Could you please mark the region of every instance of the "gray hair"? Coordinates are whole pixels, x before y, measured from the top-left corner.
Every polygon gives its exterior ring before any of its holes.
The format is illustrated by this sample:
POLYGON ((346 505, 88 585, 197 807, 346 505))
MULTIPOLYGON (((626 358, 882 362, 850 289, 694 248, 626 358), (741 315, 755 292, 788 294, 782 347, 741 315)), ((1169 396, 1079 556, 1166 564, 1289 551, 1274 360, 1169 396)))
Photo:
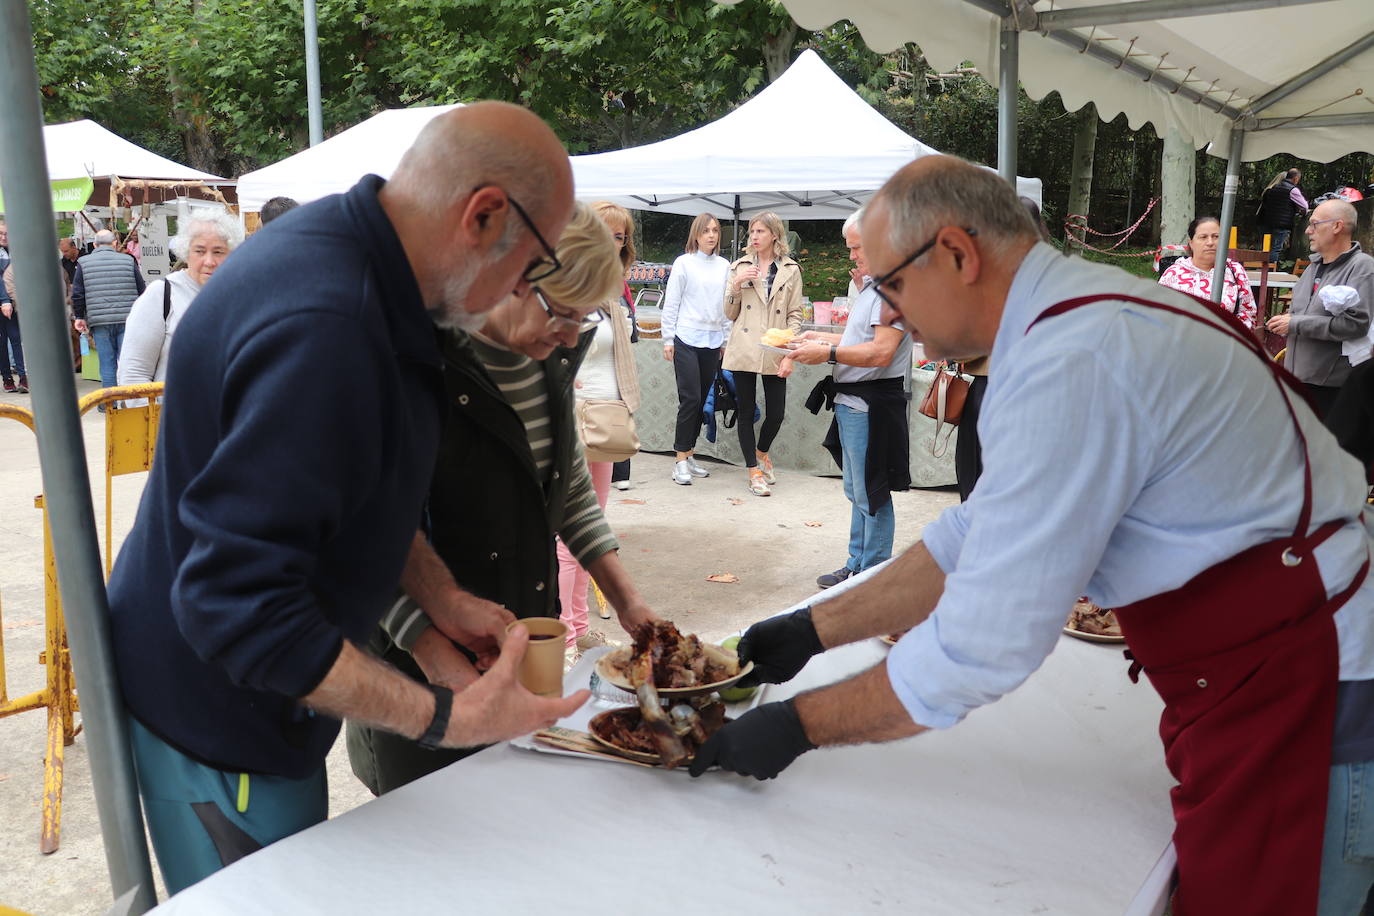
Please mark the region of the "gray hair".
POLYGON ((242 243, 244 236, 242 228, 236 220, 225 211, 199 211, 178 224, 178 232, 168 243, 168 247, 176 257, 184 260, 194 239, 198 236, 212 233, 220 237, 231 251, 242 243))
POLYGON ((911 250, 925 243, 943 227, 951 225, 976 230, 980 245, 991 254, 998 255, 1016 243, 1033 242, 1039 240, 1039 233, 1013 187, 995 172, 953 156, 941 156, 938 164, 922 159, 923 168, 914 170, 909 165, 891 177, 878 194, 888 208, 889 244, 897 251, 911 250))
POLYGON ((115 233, 108 229, 102 229, 95 234, 93 243, 97 246, 114 246, 116 239, 115 233))
POLYGON ((860 208, 846 218, 842 226, 842 234, 847 235, 851 230, 860 231, 860 224, 866 207, 861 206, 860 208))

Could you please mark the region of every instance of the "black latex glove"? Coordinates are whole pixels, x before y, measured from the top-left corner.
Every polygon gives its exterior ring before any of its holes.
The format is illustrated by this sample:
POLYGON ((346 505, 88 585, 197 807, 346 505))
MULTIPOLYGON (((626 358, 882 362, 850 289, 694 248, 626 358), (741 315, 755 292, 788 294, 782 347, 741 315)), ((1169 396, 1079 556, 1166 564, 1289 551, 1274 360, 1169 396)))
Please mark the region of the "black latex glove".
POLYGON ((774 778, 799 756, 815 747, 806 737, 792 699, 786 701, 763 704, 724 726, 698 749, 689 767, 692 777, 700 776, 714 764, 724 769, 761 780, 774 778))
POLYGON ((783 683, 794 677, 812 657, 824 651, 811 618, 811 608, 807 607, 786 616, 770 618, 751 625, 737 645, 737 652, 741 665, 749 661, 754 661, 755 669, 739 682, 739 686, 746 687, 764 683, 783 683))

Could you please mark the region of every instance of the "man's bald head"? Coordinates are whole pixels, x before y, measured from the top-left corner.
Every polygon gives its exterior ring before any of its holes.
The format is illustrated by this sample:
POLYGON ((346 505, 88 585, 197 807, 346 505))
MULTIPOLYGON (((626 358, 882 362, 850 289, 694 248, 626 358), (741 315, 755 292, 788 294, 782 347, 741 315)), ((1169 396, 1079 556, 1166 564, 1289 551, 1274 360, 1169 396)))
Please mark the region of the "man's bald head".
POLYGON ((568 156, 552 130, 532 113, 520 107, 498 102, 480 102, 450 111, 430 121, 407 152, 379 198, 401 240, 427 306, 440 325, 472 328, 481 325, 480 315, 512 292, 523 295, 530 285, 525 278, 547 268, 541 261, 559 238, 573 209, 573 180, 568 156))
POLYGON ((560 231, 572 208, 572 170, 565 150, 552 130, 529 110, 503 102, 485 101, 461 107, 432 119, 403 157, 389 183, 393 191, 440 206, 449 205, 471 193, 473 189, 487 184, 498 186, 517 199, 538 223, 547 218, 558 221, 560 231))
POLYGON ((901 313, 911 336, 925 345, 927 355, 934 358, 969 359, 988 354, 994 339, 1010 282, 1026 253, 1039 238, 1037 229, 1011 186, 989 170, 947 155, 919 159, 903 167, 882 187, 864 214, 862 239, 870 270, 880 278, 879 293, 901 313))

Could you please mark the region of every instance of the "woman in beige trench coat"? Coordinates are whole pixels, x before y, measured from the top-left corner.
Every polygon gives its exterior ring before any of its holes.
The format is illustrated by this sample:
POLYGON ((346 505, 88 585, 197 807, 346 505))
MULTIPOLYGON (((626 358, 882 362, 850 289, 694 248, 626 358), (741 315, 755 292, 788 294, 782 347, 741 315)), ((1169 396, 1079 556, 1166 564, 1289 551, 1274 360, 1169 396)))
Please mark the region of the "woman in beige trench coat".
POLYGON ((782 354, 760 347, 764 332, 771 328, 786 328, 797 335, 802 319, 802 274, 796 261, 791 258, 782 221, 771 211, 755 215, 749 223, 749 254, 731 264, 723 305, 726 317, 733 322, 721 366, 733 373, 739 410, 737 427, 741 450, 750 474, 749 489, 757 496, 768 496, 776 477, 768 452, 782 424, 785 410, 786 379, 777 375, 782 354), (756 443, 753 419, 758 379, 762 378, 765 402, 763 422, 756 443))

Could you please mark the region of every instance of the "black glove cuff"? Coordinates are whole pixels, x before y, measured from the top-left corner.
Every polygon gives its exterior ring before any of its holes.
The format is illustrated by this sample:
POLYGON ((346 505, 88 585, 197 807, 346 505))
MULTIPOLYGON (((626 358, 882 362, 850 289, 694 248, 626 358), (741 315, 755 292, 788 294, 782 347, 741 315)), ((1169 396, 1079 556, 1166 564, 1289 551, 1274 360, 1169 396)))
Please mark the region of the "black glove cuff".
POLYGON ((795 696, 779 704, 780 708, 778 719, 779 724, 785 728, 790 746, 795 752, 794 756, 798 756, 802 753, 815 749, 818 745, 813 744, 807 736, 795 706, 795 696))
POLYGON ((429 687, 435 698, 434 714, 428 729, 418 740, 419 747, 429 750, 437 750, 446 732, 450 719, 454 695, 452 690, 443 686, 430 684, 429 687))
POLYGON ((796 632, 804 641, 812 657, 825 651, 817 633, 812 618, 812 608, 808 606, 797 611, 789 618, 789 622, 797 628, 796 632))

